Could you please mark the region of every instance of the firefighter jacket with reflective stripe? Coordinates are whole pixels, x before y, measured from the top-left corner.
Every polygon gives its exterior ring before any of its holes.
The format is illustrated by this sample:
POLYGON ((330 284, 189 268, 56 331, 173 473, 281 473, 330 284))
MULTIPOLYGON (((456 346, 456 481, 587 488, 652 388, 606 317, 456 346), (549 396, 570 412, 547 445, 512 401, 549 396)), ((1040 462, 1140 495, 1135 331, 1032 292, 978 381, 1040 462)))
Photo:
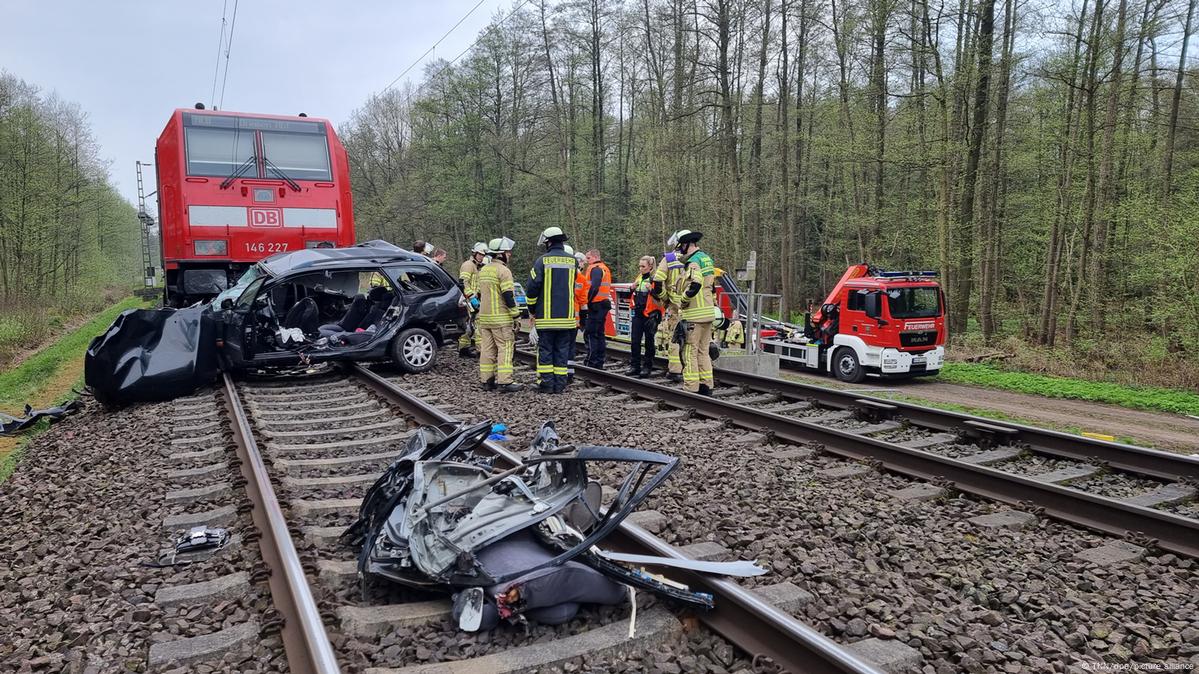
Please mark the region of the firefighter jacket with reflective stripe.
POLYGON ((653 273, 639 274, 632 283, 632 292, 630 298, 629 305, 632 311, 647 317, 655 311, 662 312, 662 306, 651 296, 653 273))
POLYGON ((677 286, 681 309, 681 319, 696 323, 709 323, 715 320, 714 297, 715 266, 710 257, 702 251, 697 250, 685 259, 686 266, 677 286), (700 290, 688 298, 687 293, 694 286, 691 284, 698 284, 700 290))
POLYGON ((478 278, 480 268, 473 259, 468 259, 462 263, 459 272, 459 281, 463 293, 468 299, 478 293, 478 278))
POLYGON ((537 329, 571 329, 577 326, 577 308, 575 302, 575 296, 577 265, 575 258, 567 254, 561 246, 555 246, 536 259, 530 273, 530 279, 526 286, 527 301, 531 314, 535 317, 537 329))
POLYGON ((482 327, 497 327, 511 324, 514 318, 518 317, 520 313, 514 298, 514 279, 512 273, 502 261, 494 260, 479 271, 478 288, 480 303, 476 324, 482 327))
POLYGON ((587 282, 587 304, 593 304, 611 300, 611 272, 608 266, 602 261, 598 261, 589 265, 586 270, 587 282))
POLYGON ((659 262, 653 276, 653 282, 661 282, 661 293, 656 298, 660 303, 670 307, 678 307, 680 303, 676 289, 685 266, 675 253, 666 253, 659 262))

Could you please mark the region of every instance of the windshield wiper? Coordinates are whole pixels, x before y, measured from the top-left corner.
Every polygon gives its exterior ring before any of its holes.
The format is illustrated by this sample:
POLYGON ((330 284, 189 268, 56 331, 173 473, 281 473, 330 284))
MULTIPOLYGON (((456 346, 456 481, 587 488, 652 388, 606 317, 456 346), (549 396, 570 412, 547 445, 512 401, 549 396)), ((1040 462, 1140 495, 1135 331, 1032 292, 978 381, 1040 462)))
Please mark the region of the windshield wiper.
POLYGON ((273 171, 281 178, 286 181, 289 186, 295 191, 297 192, 301 191, 300 186, 291 178, 285 174, 268 158, 264 154, 263 161, 268 169, 273 171))
POLYGON ((233 182, 233 181, 240 177, 252 166, 256 165, 257 159, 256 155, 251 155, 232 173, 219 185, 220 189, 227 189, 233 182))

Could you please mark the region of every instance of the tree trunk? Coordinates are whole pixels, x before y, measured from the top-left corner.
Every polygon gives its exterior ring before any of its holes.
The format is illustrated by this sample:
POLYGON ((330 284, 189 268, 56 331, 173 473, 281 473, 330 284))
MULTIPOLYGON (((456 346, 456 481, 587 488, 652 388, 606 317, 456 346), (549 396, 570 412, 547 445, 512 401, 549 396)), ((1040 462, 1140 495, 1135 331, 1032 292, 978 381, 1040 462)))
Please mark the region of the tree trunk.
MULTIPOLYGON (((992 55, 994 0, 982 0, 977 48, 977 81, 974 93, 972 118, 958 217, 959 236, 969 237, 973 232, 973 227, 978 169, 987 122, 989 86, 992 55)), ((973 260, 973 245, 960 246, 957 281, 952 298, 949 329, 951 334, 965 334, 972 290, 973 260)))

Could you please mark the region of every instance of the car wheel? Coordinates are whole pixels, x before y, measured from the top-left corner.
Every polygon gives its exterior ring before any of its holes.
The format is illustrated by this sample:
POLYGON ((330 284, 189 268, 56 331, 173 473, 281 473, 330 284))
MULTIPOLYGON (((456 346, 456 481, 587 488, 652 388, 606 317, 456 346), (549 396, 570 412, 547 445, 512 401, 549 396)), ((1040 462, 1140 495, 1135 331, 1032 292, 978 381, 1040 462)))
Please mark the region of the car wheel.
POLYGON ((434 336, 428 331, 422 328, 410 328, 401 332, 392 343, 392 358, 401 369, 409 373, 418 373, 430 370, 435 363, 438 346, 434 336))
POLYGON ((839 380, 848 383, 860 383, 865 377, 865 372, 853 348, 843 347, 834 352, 833 365, 834 373, 839 380))

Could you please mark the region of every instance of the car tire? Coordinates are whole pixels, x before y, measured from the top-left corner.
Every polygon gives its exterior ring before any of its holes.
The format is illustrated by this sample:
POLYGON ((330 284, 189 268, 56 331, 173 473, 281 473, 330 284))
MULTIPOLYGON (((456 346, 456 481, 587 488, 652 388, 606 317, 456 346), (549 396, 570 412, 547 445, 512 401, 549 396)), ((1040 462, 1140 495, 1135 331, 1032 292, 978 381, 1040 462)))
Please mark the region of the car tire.
POLYGON ((400 333, 392 342, 391 353, 393 360, 400 369, 407 373, 421 373, 432 369, 436 361, 438 347, 437 340, 430 332, 422 328, 408 328, 400 333))
POLYGON ((848 383, 859 383, 864 380, 866 373, 860 362, 856 353, 852 348, 841 347, 834 353, 832 366, 834 374, 840 381, 848 383))

